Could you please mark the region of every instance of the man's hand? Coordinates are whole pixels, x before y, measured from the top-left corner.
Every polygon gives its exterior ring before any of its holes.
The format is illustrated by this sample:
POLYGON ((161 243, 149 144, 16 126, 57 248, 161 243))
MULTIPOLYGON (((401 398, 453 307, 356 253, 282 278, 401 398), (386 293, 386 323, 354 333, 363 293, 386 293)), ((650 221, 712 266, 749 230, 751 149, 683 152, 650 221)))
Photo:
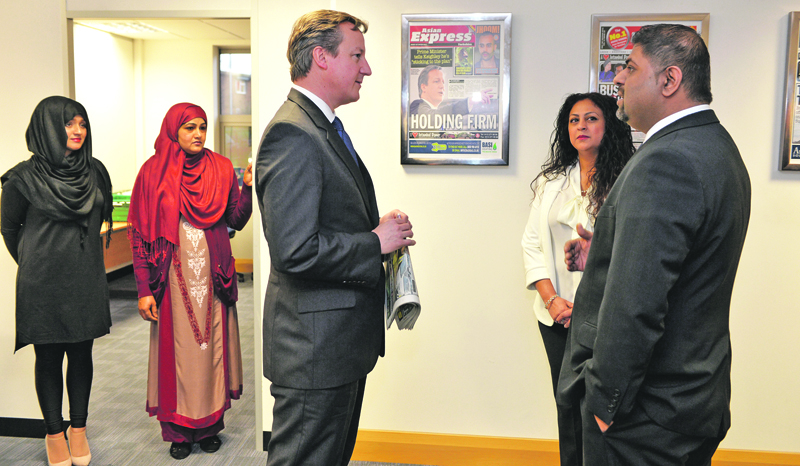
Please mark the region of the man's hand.
POLYGON ((415 240, 410 239, 413 235, 412 226, 407 215, 396 209, 382 216, 378 227, 371 231, 378 236, 380 241, 382 254, 387 254, 406 246, 411 246, 416 244, 415 240))
POLYGON ((576 239, 568 241, 565 245, 564 249, 565 253, 565 263, 569 271, 582 271, 585 269, 586 261, 591 245, 593 233, 585 230, 581 224, 577 224, 577 232, 580 237, 576 239))
POLYGON ((152 322, 157 322, 158 318, 158 311, 157 307, 156 302, 153 296, 146 296, 148 297, 143 297, 138 300, 138 308, 140 315, 144 320, 152 322))
POLYGON ((482 89, 479 96, 476 95, 472 98, 477 102, 481 102, 485 104, 489 104, 492 98, 496 97, 495 96, 493 89, 489 88, 487 89, 482 89))
POLYGON ((468 100, 468 109, 471 113, 472 111, 474 104, 478 103, 489 104, 492 98, 496 97, 496 96, 491 88, 487 89, 483 89, 478 93, 474 93, 468 100))

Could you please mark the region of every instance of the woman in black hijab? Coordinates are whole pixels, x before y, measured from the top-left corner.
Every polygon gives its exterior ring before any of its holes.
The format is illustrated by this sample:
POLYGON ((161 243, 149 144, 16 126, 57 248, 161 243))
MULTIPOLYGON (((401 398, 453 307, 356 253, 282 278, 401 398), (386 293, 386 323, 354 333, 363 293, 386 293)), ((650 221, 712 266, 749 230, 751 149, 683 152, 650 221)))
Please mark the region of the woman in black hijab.
POLYGON ((0 229, 7 248, 18 265, 16 296, 16 350, 33 343, 36 357, 35 384, 47 431, 46 445, 50 466, 88 465, 91 457, 85 431, 93 371, 92 360, 92 340, 109 333, 111 322, 102 246, 110 241, 112 201, 110 178, 103 164, 92 157, 90 125, 86 111, 80 103, 64 97, 54 96, 41 101, 34 111, 26 133, 27 147, 34 154, 1 176, 0 229), (69 446, 62 430, 63 364, 64 353, 68 360, 66 382, 70 408, 69 446), (103 222, 109 223, 105 241, 98 237, 103 222))

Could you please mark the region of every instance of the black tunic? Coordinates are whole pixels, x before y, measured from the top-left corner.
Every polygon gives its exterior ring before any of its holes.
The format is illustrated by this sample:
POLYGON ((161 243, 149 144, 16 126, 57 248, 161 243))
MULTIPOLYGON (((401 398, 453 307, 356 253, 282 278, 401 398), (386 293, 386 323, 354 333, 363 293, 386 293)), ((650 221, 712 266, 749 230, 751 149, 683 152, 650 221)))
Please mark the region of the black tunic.
POLYGON ((109 333, 111 323, 108 292, 103 255, 103 242, 99 236, 102 220, 104 194, 99 188, 91 211, 87 229, 72 221, 58 221, 51 219, 29 202, 18 189, 21 179, 13 175, 12 169, 2 187, 0 230, 9 251, 18 264, 16 295, 16 350, 28 344, 73 343, 97 338, 109 333))

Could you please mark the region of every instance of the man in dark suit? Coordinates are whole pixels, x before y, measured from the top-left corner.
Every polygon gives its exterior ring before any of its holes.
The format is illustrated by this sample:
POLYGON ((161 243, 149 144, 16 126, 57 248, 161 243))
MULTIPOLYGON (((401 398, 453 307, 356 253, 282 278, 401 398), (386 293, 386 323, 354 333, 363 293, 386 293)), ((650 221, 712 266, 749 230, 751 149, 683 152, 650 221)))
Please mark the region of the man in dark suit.
POLYGON ((423 69, 418 77, 418 90, 420 98, 411 103, 409 109, 411 114, 468 114, 470 111, 470 106, 467 99, 449 100, 445 100, 445 81, 443 71, 441 67, 437 65, 429 65, 423 69))
POLYGON ((347 465, 354 448, 366 378, 384 351, 383 309, 384 287, 382 255, 414 243, 411 225, 406 215, 396 210, 379 218, 372 179, 334 111, 336 107, 356 101, 364 78, 372 73, 365 56, 366 22, 342 12, 322 10, 303 15, 294 25, 288 49, 293 89, 264 132, 256 165, 258 198, 271 260, 271 269, 265 297, 263 327, 264 374, 271 382, 271 392, 275 400, 272 434, 268 447, 268 465, 347 465))
POLYGON ((642 28, 633 38, 634 46, 624 71, 613 80, 619 87, 618 116, 646 134, 645 141, 621 173, 597 217, 593 237, 584 231, 584 238, 566 243, 565 250, 569 268, 585 271, 575 299, 569 339, 559 383, 559 403, 580 403, 583 412, 584 465, 710 465, 711 457, 730 426, 730 375, 731 353, 729 326, 731 294, 748 224, 750 209, 750 181, 737 147, 708 105, 711 101, 709 54, 700 36, 693 29, 678 25, 655 25, 642 28))

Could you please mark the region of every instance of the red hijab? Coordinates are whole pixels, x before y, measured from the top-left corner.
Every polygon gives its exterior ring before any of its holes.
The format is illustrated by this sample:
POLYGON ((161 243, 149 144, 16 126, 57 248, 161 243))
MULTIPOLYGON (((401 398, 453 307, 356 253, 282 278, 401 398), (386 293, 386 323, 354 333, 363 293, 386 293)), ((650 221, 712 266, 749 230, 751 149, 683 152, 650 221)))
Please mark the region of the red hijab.
POLYGON ((207 122, 206 114, 199 106, 188 103, 179 103, 169 109, 162 123, 161 131, 155 142, 155 154, 144 163, 137 177, 132 194, 128 222, 131 229, 136 231, 150 257, 166 252, 164 241, 176 246, 179 242, 179 221, 181 214, 194 226, 200 229, 208 229, 220 220, 225 212, 231 187, 234 181, 234 172, 227 167, 222 156, 206 148, 194 156, 185 153, 178 142, 178 131, 182 125, 196 118, 201 118, 207 122))

